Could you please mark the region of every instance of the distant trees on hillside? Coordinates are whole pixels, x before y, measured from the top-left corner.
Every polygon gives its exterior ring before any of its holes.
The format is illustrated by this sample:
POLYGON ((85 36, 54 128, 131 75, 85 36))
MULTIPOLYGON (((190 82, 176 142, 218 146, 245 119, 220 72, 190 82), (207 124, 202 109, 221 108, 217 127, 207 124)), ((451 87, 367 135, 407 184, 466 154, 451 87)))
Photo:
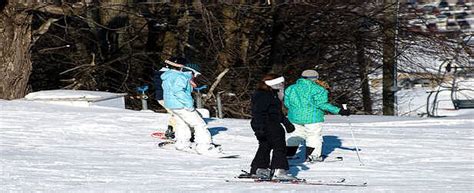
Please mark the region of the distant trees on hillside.
MULTIPOLYGON (((397 25, 397 4, 393 1, 377 4, 361 0, 351 1, 265 1, 250 3, 239 1, 199 1, 103 0, 61 1, 47 1, 5 2, 1 7, 0 31, 4 31, 0 37, 0 76, 6 77, 0 81, 0 98, 7 99, 21 98, 29 91, 60 88, 98 90, 136 94, 136 87, 147 84, 152 86, 153 71, 161 67, 163 60, 175 55, 183 56, 201 65, 203 76, 197 81, 212 88, 202 91, 206 94, 204 106, 212 110, 215 106, 216 95, 221 92, 224 105, 224 114, 228 117, 249 117, 249 100, 255 84, 265 73, 272 72, 284 75, 290 85, 304 69, 313 68, 319 71, 323 80, 329 83, 332 103, 348 103, 358 112, 373 113, 373 108, 369 76, 383 69, 388 73, 385 100, 392 101, 395 90, 393 73, 395 63, 403 55, 405 47, 396 47, 401 41, 428 35, 404 31, 404 25, 397 25), (215 80, 220 74, 223 79, 215 80)), ((127 99, 128 108, 140 108, 138 100, 127 99)), ((386 104, 390 109, 384 114, 393 114, 393 106, 386 104)), ((152 99, 152 108, 159 108, 152 99)), ((439 41, 444 38, 435 38, 439 41)))

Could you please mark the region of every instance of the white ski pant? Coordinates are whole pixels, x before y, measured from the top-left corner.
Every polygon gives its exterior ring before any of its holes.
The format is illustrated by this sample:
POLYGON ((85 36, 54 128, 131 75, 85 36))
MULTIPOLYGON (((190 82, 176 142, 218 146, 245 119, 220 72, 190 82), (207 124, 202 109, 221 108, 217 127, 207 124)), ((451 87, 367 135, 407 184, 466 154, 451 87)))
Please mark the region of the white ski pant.
POLYGON ((211 136, 206 123, 199 114, 196 110, 192 111, 189 111, 185 109, 173 109, 172 111, 175 116, 176 125, 175 132, 176 143, 176 147, 179 148, 186 146, 190 146, 191 133, 191 129, 194 128, 194 142, 198 145, 209 146, 212 142, 211 136))
POLYGON ((322 150, 322 145, 323 141, 322 134, 322 123, 315 123, 311 124, 303 124, 305 125, 294 124, 295 128, 295 131, 286 135, 287 141, 287 146, 299 146, 302 142, 306 141, 306 146, 314 148, 313 155, 317 156, 321 156, 322 150))
POLYGON ((166 111, 171 115, 169 119, 168 120, 168 126, 172 126, 174 131, 175 123, 176 122, 172 111, 164 106, 164 100, 157 100, 160 105, 165 108, 166 111))

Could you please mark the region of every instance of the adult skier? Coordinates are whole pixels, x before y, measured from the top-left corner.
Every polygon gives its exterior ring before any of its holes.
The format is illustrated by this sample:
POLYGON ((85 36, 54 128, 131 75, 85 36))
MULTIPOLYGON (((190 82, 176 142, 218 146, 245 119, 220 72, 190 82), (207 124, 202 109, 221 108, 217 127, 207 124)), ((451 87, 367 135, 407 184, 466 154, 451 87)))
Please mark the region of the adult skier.
POLYGON ((200 154, 214 156, 212 155, 218 156, 222 154, 221 148, 213 145, 211 136, 208 130, 206 123, 194 108, 194 101, 191 95, 192 89, 191 80, 196 72, 190 71, 183 72, 183 68, 185 67, 185 58, 174 57, 165 61, 165 62, 170 70, 164 72, 161 76, 163 83, 162 82, 163 90, 164 104, 166 108, 170 109, 175 116, 176 121, 175 136, 176 139, 175 148, 184 151, 195 151, 200 154), (192 133, 190 128, 194 128, 194 144, 190 141, 192 133))
POLYGON ((295 155, 299 145, 304 141, 306 142, 306 162, 323 161, 324 159, 322 152, 322 145, 323 141, 322 136, 322 124, 324 121, 325 112, 329 112, 333 114, 339 114, 345 116, 349 116, 350 114, 349 110, 339 108, 333 105, 328 102, 328 91, 322 86, 316 83, 319 77, 319 75, 317 71, 311 69, 303 71, 300 78, 292 85, 285 90, 284 104, 288 109, 288 118, 295 127, 295 131, 287 136, 287 156, 291 157, 295 155))
POLYGON ((258 83, 257 88, 252 97, 251 102, 252 114, 251 125, 259 144, 257 151, 251 165, 250 174, 258 178, 270 178, 278 180, 295 180, 296 178, 288 174, 289 165, 286 156, 285 127, 288 132, 291 132, 295 129, 283 114, 281 101, 278 97, 278 92, 284 85, 284 78, 272 74, 268 74, 258 83), (280 124, 284 122, 285 128, 280 124), (273 176, 271 176, 271 170, 273 170, 273 176), (273 152, 271 158, 270 157, 270 152, 273 152))

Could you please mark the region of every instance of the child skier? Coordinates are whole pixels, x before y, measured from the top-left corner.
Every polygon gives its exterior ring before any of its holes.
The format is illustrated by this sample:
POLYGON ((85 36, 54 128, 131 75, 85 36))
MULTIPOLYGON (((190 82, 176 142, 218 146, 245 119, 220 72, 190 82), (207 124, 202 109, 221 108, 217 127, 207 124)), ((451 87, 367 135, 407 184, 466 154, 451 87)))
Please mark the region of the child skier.
POLYGON ((267 74, 258 84, 256 90, 252 97, 252 116, 251 125, 259 144, 256 154, 251 164, 251 169, 250 174, 257 178, 270 178, 280 180, 295 180, 296 178, 288 174, 289 165, 286 156, 285 129, 282 127, 280 123, 284 123, 288 132, 292 132, 294 128, 292 124, 288 122, 282 111, 282 105, 280 100, 278 97, 278 92, 284 85, 284 78, 271 74, 267 74), (272 157, 270 162, 270 154, 273 149, 272 157), (273 178, 271 175, 270 167, 273 171, 273 178))
POLYGON ((211 136, 208 130, 206 123, 194 108, 194 101, 191 95, 192 90, 192 86, 190 81, 193 77, 193 72, 183 72, 185 59, 174 57, 165 61, 170 69, 161 75, 163 82, 162 84, 164 93, 164 104, 166 108, 170 109, 175 116, 176 121, 175 136, 176 139, 175 148, 184 151, 195 151, 200 154, 214 156, 212 155, 218 156, 222 154, 222 150, 220 148, 213 145, 211 136), (194 128, 194 140, 195 144, 191 143, 191 128, 194 128))
POLYGON ((166 67, 167 66, 163 67, 159 70, 154 72, 154 76, 155 94, 155 98, 157 101, 171 116, 168 121, 168 125, 167 129, 165 133, 165 137, 168 139, 174 139, 175 137, 174 130, 175 120, 174 115, 173 115, 171 110, 165 107, 163 97, 163 92, 161 75, 170 69, 166 67))
POLYGON ((285 98, 284 103, 288 110, 288 117, 291 123, 293 123, 295 127, 295 132, 287 136, 287 156, 291 157, 295 155, 299 145, 301 142, 306 141, 306 161, 310 162, 317 161, 323 161, 322 148, 323 139, 322 138, 322 124, 324 121, 324 115, 326 111, 335 114, 339 114, 345 116, 349 116, 350 114, 349 110, 341 109, 329 103, 328 102, 328 91, 322 86, 315 82, 320 77, 316 70, 304 70, 299 79, 285 90, 285 98))

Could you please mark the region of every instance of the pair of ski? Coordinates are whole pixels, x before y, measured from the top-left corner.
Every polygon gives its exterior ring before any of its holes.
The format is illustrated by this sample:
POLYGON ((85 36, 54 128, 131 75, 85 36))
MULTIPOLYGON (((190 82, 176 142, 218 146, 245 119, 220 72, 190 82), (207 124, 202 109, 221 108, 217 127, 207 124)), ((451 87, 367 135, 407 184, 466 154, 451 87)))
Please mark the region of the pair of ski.
POLYGON ((278 179, 256 178, 252 176, 247 172, 242 170, 245 173, 238 176, 234 179, 228 180, 226 180, 226 182, 233 183, 262 183, 260 184, 269 183, 285 184, 306 185, 328 186, 337 186, 358 187, 365 187, 367 186, 367 182, 359 183, 349 183, 343 178, 331 181, 322 180, 312 181, 311 181, 304 179, 284 180, 278 179))

